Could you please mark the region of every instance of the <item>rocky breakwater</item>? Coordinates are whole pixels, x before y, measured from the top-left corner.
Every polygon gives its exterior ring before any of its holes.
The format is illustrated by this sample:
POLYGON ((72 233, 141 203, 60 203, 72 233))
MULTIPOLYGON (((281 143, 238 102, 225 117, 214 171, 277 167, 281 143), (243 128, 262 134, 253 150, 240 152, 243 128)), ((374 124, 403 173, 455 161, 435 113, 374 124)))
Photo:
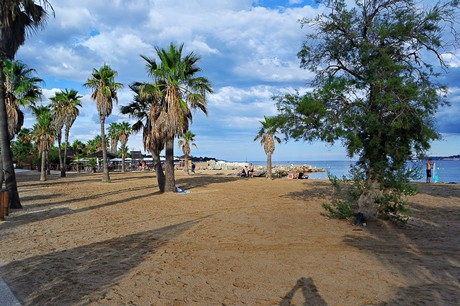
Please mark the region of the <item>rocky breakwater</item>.
MULTIPOLYGON (((308 173, 319 172, 325 172, 326 170, 322 168, 317 168, 311 165, 304 164, 306 165, 278 165, 272 167, 272 177, 277 178, 285 177, 291 174, 297 174, 302 173, 308 175, 308 173)), ((242 167, 246 169, 249 167, 249 163, 245 162, 236 162, 214 161, 209 161, 206 167, 202 167, 202 170, 227 170, 236 171, 231 175, 240 176, 242 167)), ((262 177, 266 176, 267 170, 266 166, 255 166, 254 177, 262 177)))

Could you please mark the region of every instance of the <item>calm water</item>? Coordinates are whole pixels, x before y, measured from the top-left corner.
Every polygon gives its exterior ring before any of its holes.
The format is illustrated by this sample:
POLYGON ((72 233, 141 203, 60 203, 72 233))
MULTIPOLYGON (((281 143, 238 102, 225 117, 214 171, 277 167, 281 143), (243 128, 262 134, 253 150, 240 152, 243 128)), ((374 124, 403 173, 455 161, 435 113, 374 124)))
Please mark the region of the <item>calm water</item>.
MULTIPOLYGON (((273 161, 273 165, 311 165, 318 168, 322 168, 334 175, 340 178, 344 175, 348 174, 350 167, 354 162, 352 161, 273 161)), ((439 182, 451 182, 460 183, 460 161, 440 160, 435 161, 435 167, 439 182)), ((421 178, 415 181, 425 181, 425 161, 421 162, 410 162, 407 166, 415 170, 419 167, 421 178)), ((327 172, 320 172, 316 173, 310 173, 309 176, 312 179, 327 179, 327 172)), ((251 161, 255 165, 266 166, 266 161, 251 161)))

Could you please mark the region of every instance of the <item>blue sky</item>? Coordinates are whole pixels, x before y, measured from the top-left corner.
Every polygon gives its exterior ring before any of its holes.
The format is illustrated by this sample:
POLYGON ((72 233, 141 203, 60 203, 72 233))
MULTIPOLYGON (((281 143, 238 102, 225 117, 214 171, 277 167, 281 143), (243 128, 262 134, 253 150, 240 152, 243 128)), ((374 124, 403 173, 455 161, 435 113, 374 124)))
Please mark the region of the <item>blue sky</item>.
MULTIPOLYGON (((135 81, 148 81, 141 54, 151 57, 155 56, 154 45, 165 49, 171 41, 176 44, 184 43, 185 52, 195 51, 202 58, 199 63, 204 75, 212 82, 214 93, 208 97, 208 117, 196 112, 190 129, 196 134, 197 148, 192 148, 192 156, 209 156, 232 161, 252 161, 265 159, 265 154, 259 142, 253 141, 264 115, 268 116, 277 114, 271 96, 291 92, 304 86, 313 77, 310 72, 299 68, 299 61, 296 55, 308 29, 301 29, 298 20, 304 17, 313 17, 322 11, 322 7, 313 1, 291 0, 287 1, 251 0, 81 0, 50 0, 55 10, 55 18, 50 17, 45 29, 31 35, 18 52, 17 58, 38 71, 38 76, 46 81, 43 87, 44 103, 60 89, 76 89, 83 97, 81 111, 71 130, 70 142, 76 139, 86 142, 100 133, 99 119, 95 103, 90 98, 91 92, 81 86, 89 77, 93 68, 100 68, 105 62, 119 73, 117 81, 126 85, 119 93, 119 105, 127 105, 133 97, 127 85, 135 81)), ((451 107, 440 111, 436 118, 444 140, 433 143, 430 153, 434 155, 447 155, 460 154, 460 86, 460 50, 455 50, 449 58, 450 69, 442 81, 449 86, 451 107)), ((348 158, 340 142, 333 146, 318 142, 291 142, 279 144, 273 157, 273 161, 316 160, 343 160, 348 158)), ((107 127, 111 122, 134 121, 119 114, 119 107, 115 106, 112 115, 106 119, 107 127)), ((127 143, 131 150, 143 150, 141 135, 132 135, 127 143)), ((35 120, 27 114, 24 127, 31 127, 35 120)), ((176 146, 176 155, 182 155, 181 150, 176 146)))

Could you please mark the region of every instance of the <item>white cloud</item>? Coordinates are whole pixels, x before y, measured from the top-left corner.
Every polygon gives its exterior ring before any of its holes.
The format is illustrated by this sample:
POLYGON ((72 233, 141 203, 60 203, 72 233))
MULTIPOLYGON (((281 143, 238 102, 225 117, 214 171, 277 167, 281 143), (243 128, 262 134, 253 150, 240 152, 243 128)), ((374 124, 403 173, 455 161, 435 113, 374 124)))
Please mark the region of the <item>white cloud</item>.
MULTIPOLYGON (((81 86, 90 75, 92 69, 101 67, 105 62, 118 72, 118 81, 126 85, 119 93, 120 104, 125 105, 131 101, 132 95, 127 85, 134 81, 147 81, 144 63, 139 54, 155 57, 154 45, 165 49, 171 43, 184 43, 185 52, 195 52, 202 58, 198 65, 214 85, 215 94, 209 95, 208 103, 209 117, 195 113, 192 128, 198 135, 198 155, 211 155, 229 159, 241 153, 259 160, 264 158, 263 150, 252 141, 260 126, 259 122, 263 117, 276 114, 276 108, 272 96, 295 90, 313 77, 312 73, 299 68, 299 61, 296 55, 309 28, 300 28, 299 19, 314 16, 323 10, 322 5, 316 8, 306 5, 307 1, 289 0, 290 8, 253 7, 257 2, 250 0, 217 1, 211 0, 184 1, 180 0, 82 0, 78 1, 52 0, 57 18, 50 18, 46 29, 32 35, 18 53, 18 58, 37 70, 40 77, 46 80, 45 96, 49 97, 58 88, 74 88, 84 95, 81 114, 71 131, 72 136, 85 142, 100 133, 95 103, 90 98, 90 91, 81 86)), ((142 148, 141 135, 130 137, 128 145, 137 150, 142 148)), ((450 67, 460 67, 459 55, 444 55, 450 67)), ((114 106, 113 114, 107 121, 131 120, 119 114, 118 106, 114 106)), ((279 149, 284 154, 289 154, 289 149, 279 149)), ((460 96, 456 91, 452 96, 460 96)), ((26 118, 26 122, 34 122, 26 118)))

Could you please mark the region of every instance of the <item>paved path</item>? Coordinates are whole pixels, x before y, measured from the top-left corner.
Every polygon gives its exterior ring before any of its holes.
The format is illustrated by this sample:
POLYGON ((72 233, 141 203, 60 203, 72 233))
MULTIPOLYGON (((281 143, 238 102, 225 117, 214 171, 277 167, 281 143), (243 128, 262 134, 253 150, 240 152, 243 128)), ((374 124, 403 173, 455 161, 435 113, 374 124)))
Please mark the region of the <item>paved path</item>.
POLYGON ((21 305, 9 288, 7 284, 5 283, 1 277, 0 278, 0 297, 1 305, 4 306, 21 306, 21 305))

